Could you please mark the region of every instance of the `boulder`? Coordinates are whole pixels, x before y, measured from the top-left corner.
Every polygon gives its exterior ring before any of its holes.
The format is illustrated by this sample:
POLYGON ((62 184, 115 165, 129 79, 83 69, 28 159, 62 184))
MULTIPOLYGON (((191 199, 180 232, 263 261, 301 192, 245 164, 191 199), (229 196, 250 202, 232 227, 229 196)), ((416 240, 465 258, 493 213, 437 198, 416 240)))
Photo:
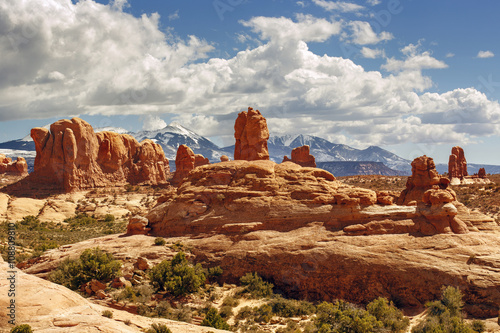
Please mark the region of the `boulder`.
POLYGON ((237 160, 246 160, 250 161, 257 160, 269 160, 269 155, 267 141, 269 138, 269 133, 266 120, 258 110, 254 110, 249 106, 248 111, 244 111, 239 113, 234 126, 235 132, 234 136, 236 140, 235 144, 234 159, 237 160))
POLYGON ((310 148, 308 145, 306 145, 292 149, 291 158, 290 160, 287 156, 284 157, 283 162, 290 161, 294 163, 298 164, 304 167, 316 167, 315 157, 314 156, 310 154, 310 148))
POLYGON ((149 222, 148 219, 140 216, 135 216, 131 218, 130 218, 129 222, 127 226, 127 230, 126 235, 127 235, 147 234, 149 232, 150 228, 147 227, 149 222))
POLYGON ((449 178, 457 178, 462 179, 466 176, 468 176, 467 167, 467 162, 465 158, 464 151, 461 147, 457 146, 452 148, 451 154, 449 158, 448 173, 449 178))
POLYGON ((229 157, 225 155, 222 155, 220 158, 221 162, 225 162, 229 161, 229 157))

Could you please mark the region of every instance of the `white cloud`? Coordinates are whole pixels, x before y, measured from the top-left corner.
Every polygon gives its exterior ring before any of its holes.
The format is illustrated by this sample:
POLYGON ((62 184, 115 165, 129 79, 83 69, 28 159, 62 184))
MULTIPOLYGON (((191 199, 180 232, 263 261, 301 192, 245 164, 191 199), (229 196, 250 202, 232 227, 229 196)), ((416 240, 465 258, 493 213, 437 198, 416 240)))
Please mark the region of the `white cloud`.
POLYGON ((171 21, 175 20, 180 18, 179 11, 180 10, 176 10, 176 11, 168 16, 168 20, 171 21))
POLYGON ((381 3, 381 0, 367 0, 367 3, 372 6, 373 6, 377 5, 381 3))
POLYGON ((313 0, 313 3, 323 8, 328 11, 337 12, 347 13, 348 12, 358 12, 366 8, 362 6, 354 3, 349 2, 337 1, 317 0, 313 0))
POLYGON ((489 58, 494 57, 494 53, 490 51, 479 51, 477 55, 477 58, 489 58))
POLYGON ((162 129, 166 127, 167 123, 163 120, 157 116, 150 115, 146 115, 143 121, 143 125, 142 129, 144 130, 153 131, 162 129))
POLYGON ((301 7, 304 8, 306 7, 306 3, 303 1, 297 1, 296 4, 301 7))
POLYGON ((361 50, 361 53, 364 58, 377 59, 375 58, 385 57, 385 53, 384 50, 380 49, 372 49, 367 47, 363 47, 361 50))
POLYGON ((351 33, 347 38, 353 43, 361 45, 376 44, 382 41, 392 40, 394 37, 390 32, 383 31, 378 34, 374 32, 369 22, 359 21, 350 21, 347 25, 351 32, 351 33))
POLYGON ((299 14, 295 19, 258 17, 242 23, 261 37, 260 44, 239 52, 233 57, 204 59, 213 48, 210 44, 193 36, 185 40, 179 40, 161 31, 158 26, 159 16, 155 14, 136 18, 111 7, 87 0, 74 4, 68 0, 34 0, 29 3, 15 0, 4 0, 0 5, 4 35, 0 35, 0 121, 38 117, 43 118, 81 114, 124 115, 128 114, 145 115, 145 127, 152 128, 164 126, 165 122, 154 115, 170 113, 176 119, 204 135, 232 136, 235 113, 249 106, 259 109, 267 117, 271 133, 309 133, 350 143, 382 144, 412 142, 467 142, 477 136, 477 127, 499 135, 500 105, 472 88, 436 94, 424 92, 433 82, 420 71, 426 68, 445 68, 446 64, 419 50, 419 44, 403 48, 404 60, 388 59, 386 66, 390 74, 366 70, 349 59, 313 54, 306 42, 323 41, 341 32, 341 23, 299 14), (449 120, 460 115, 457 121, 449 120))
POLYGON ((313 41, 316 42, 321 42, 326 40, 332 36, 340 33, 341 25, 339 22, 332 22, 325 19, 317 18, 310 15, 297 14, 297 23, 288 18, 282 17, 277 18, 273 17, 254 17, 248 21, 240 21, 241 24, 252 29, 256 33, 260 34, 261 38, 265 40, 278 41, 295 41, 299 40, 307 42, 313 41))
POLYGON ((445 57, 447 58, 451 58, 455 56, 455 54, 450 52, 451 53, 447 53, 445 57))
POLYGON ((410 44, 401 49, 401 52, 406 56, 406 60, 398 60, 394 58, 387 58, 386 64, 382 65, 382 68, 390 72, 411 71, 420 71, 424 69, 439 69, 446 68, 449 66, 442 61, 432 57, 430 52, 426 51, 419 53, 421 45, 420 40, 419 43, 415 45, 414 44, 410 44))

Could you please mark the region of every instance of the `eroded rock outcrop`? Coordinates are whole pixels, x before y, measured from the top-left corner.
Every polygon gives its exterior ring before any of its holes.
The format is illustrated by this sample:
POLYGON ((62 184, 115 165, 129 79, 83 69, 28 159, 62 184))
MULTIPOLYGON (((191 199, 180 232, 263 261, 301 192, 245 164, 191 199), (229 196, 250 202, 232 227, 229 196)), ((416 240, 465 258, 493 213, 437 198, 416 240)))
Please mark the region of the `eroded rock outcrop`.
POLYGON ((478 175, 477 173, 478 178, 485 179, 486 177, 486 173, 485 168, 480 168, 478 171, 478 175))
POLYGON ((131 135, 108 132, 95 133, 90 124, 78 118, 74 118, 70 120, 65 119, 57 121, 50 126, 50 130, 45 128, 35 128, 31 130, 31 135, 34 141, 37 155, 35 159, 34 172, 12 189, 46 189, 69 192, 75 190, 99 187, 122 185, 128 183, 137 184, 141 183, 156 184, 166 181, 166 177, 169 171, 169 164, 163 153, 162 147, 148 139, 139 144, 131 135))
POLYGON ((186 145, 180 145, 177 151, 175 163, 176 165, 176 169, 172 183, 176 185, 180 183, 189 173, 189 172, 195 168, 196 157, 194 153, 191 148, 186 145))
POLYGON ((246 160, 250 161, 257 160, 269 160, 269 155, 267 141, 269 138, 269 133, 266 120, 258 110, 253 110, 250 106, 247 111, 240 112, 234 126, 236 139, 234 157, 235 160, 246 160))
POLYGON ((294 163, 298 164, 304 167, 316 167, 315 157, 314 156, 310 154, 310 148, 307 144, 303 146, 299 147, 293 149, 291 153, 291 159, 290 159, 286 156, 284 156, 283 162, 290 161, 294 163))
POLYGON ((200 154, 195 154, 195 160, 194 167, 202 166, 205 165, 210 164, 209 159, 200 154))
POLYGON ((12 161, 12 159, 8 158, 4 155, 0 153, 0 174, 8 174, 18 176, 24 176, 28 175, 28 166, 26 160, 22 157, 17 157, 16 161, 12 161))
POLYGON ((457 146, 452 148, 450 158, 449 156, 448 174, 450 178, 457 178, 462 179, 466 176, 468 176, 467 167, 467 162, 465 158, 464 151, 461 147, 457 146))
POLYGON ((429 235, 440 233, 456 233, 461 234, 469 232, 469 228, 474 229, 472 224, 467 225, 458 215, 457 205, 463 210, 468 211, 463 205, 457 201, 456 194, 453 190, 448 187, 450 182, 448 178, 440 177, 436 170, 433 159, 424 155, 415 159, 412 163, 412 175, 408 179, 405 190, 403 190, 398 200, 398 204, 413 205, 417 205, 417 212, 424 216, 429 223, 423 224, 420 231, 424 234, 429 235))

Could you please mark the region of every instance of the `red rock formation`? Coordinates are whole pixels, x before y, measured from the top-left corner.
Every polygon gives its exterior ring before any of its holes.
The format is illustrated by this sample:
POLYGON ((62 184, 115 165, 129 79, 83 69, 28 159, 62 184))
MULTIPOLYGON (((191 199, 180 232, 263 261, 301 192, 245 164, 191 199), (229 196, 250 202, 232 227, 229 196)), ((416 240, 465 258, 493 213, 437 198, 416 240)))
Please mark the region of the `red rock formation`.
POLYGON ((467 163, 465 158, 463 149, 458 146, 454 146, 452 150, 451 154, 449 158, 448 173, 449 178, 458 178, 462 179, 466 176, 468 176, 467 167, 467 163))
POLYGON ((177 151, 175 165, 176 163, 176 169, 174 177, 172 181, 173 184, 178 185, 182 180, 184 178, 189 174, 189 172, 195 168, 195 162, 196 158, 194 152, 186 145, 180 145, 177 151))
POLYGON ((412 176, 408 178, 405 191, 403 191, 398 199, 398 204, 407 204, 413 201, 420 202, 422 201, 423 195, 427 190, 431 189, 446 188, 450 181, 446 178, 442 177, 437 173, 433 159, 424 155, 415 159, 411 164, 412 168, 412 176))
POLYGON ((37 154, 35 160, 34 171, 19 187, 39 188, 68 191, 112 185, 136 184, 140 183, 157 184, 166 180, 166 176, 169 171, 169 165, 160 146, 149 140, 138 143, 132 136, 110 132, 103 132, 96 134, 88 123, 78 118, 74 118, 71 120, 61 119, 50 126, 50 130, 43 128, 32 128, 31 135, 34 141, 37 154))
POLYGON ((408 178, 405 191, 404 189, 398 199, 398 204, 412 204, 417 205, 417 212, 427 219, 428 224, 422 224, 421 233, 429 235, 439 233, 467 233, 469 230, 468 226, 458 216, 458 211, 457 206, 462 205, 456 199, 456 195, 454 191, 448 188, 449 178, 440 177, 436 170, 433 159, 424 155, 415 159, 412 163, 412 176, 408 178))
POLYGON ((199 154, 195 154, 195 160, 194 167, 196 167, 205 165, 210 164, 209 159, 204 157, 203 155, 199 154))
POLYGON ((225 155, 222 155, 220 158, 221 162, 225 162, 229 161, 229 157, 225 155))
POLYGON ((483 179, 486 178, 486 173, 485 168, 480 168, 478 172, 478 177, 483 179))
POLYGON ((298 164, 304 167, 316 167, 315 158, 314 156, 310 154, 310 148, 308 145, 306 145, 292 149, 291 158, 290 160, 287 156, 284 157, 283 162, 290 161, 294 163, 298 164))
POLYGON ((2 154, 0 154, 0 174, 8 174, 18 176, 24 176, 28 175, 28 167, 26 161, 23 157, 18 157, 16 161, 14 162, 13 163, 11 158, 4 157, 6 156, 2 154))
POLYGON ((234 157, 235 160, 269 160, 269 156, 267 144, 267 140, 269 139, 269 133, 266 120, 258 110, 253 110, 250 106, 247 111, 239 113, 234 126, 236 139, 234 157))

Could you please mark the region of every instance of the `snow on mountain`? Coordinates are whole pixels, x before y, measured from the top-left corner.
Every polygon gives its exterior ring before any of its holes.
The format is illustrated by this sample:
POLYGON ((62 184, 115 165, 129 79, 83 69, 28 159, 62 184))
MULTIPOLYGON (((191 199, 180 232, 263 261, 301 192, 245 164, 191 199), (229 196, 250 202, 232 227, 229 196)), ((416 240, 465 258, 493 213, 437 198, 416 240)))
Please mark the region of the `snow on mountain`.
POLYGON ((97 132, 102 132, 106 131, 113 132, 120 134, 130 134, 128 130, 118 127, 103 127, 101 128, 96 128, 95 127, 94 132, 99 133, 97 132))
MULTIPOLYGON (((133 136, 140 142, 146 139, 150 139, 161 145, 167 158, 171 161, 175 161, 176 153, 178 148, 181 144, 185 144, 191 148, 196 154, 201 154, 206 157, 212 162, 216 162, 220 161, 220 156, 227 154, 208 139, 190 130, 175 122, 174 122, 161 129, 152 131, 142 131, 135 133, 128 133, 133 136)), ((175 167, 175 163, 171 163, 171 168, 175 167)))
POLYGON ((403 174, 411 174, 411 162, 379 147, 371 146, 363 150, 357 149, 346 145, 333 143, 325 139, 309 135, 301 135, 292 136, 288 135, 284 136, 275 136, 270 138, 268 142, 268 146, 271 159, 277 162, 282 162, 284 154, 290 157, 291 149, 304 145, 309 145, 311 150, 311 154, 315 156, 317 162, 348 161, 354 161, 363 162, 367 161, 376 162, 381 162, 391 169, 403 171, 403 174))

